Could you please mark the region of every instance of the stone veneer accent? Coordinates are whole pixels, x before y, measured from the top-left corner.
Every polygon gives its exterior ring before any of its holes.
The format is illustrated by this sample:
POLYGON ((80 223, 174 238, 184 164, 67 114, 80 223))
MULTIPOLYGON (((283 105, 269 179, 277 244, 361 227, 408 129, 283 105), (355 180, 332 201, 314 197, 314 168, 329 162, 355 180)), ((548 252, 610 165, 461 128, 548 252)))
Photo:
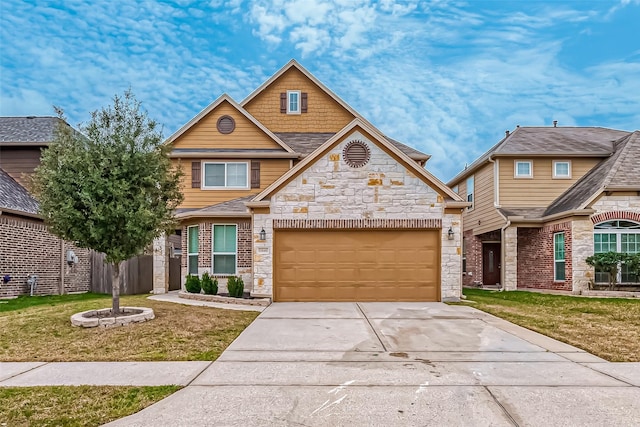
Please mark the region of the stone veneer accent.
POLYGON ((169 245, 167 237, 164 234, 156 239, 155 238, 152 245, 153 253, 153 280, 152 278, 153 288, 152 292, 155 294, 160 294, 168 292, 169 288, 169 245))
POLYGON ((594 279, 594 269, 585 262, 586 258, 594 254, 593 223, 587 219, 583 220, 575 220, 571 222, 572 231, 572 291, 575 293, 580 293, 589 289, 589 283, 594 279))
POLYGON ((329 220, 319 219, 313 220, 291 219, 274 219, 273 224, 273 229, 369 229, 373 228, 396 229, 438 229, 442 228, 442 219, 361 219, 329 220))
POLYGON ((0 220, 0 278, 5 275, 11 275, 11 281, 5 284, 0 281, 0 297, 12 297, 30 294, 30 288, 26 281, 29 275, 36 274, 38 279, 35 295, 50 295, 61 294, 61 263, 64 270, 64 282, 63 293, 89 291, 91 270, 90 265, 90 250, 79 248, 70 242, 65 242, 61 245, 62 240, 48 232, 46 225, 39 221, 1 215, 0 220), (62 255, 66 256, 67 250, 73 250, 78 257, 79 263, 71 266, 62 260, 62 255))
POLYGON ((323 224, 333 228, 353 227, 390 228, 412 224, 429 224, 431 229, 440 222, 441 234, 441 299, 461 297, 461 213, 444 214, 444 199, 420 179, 357 130, 329 151, 271 197, 269 214, 255 213, 253 228, 254 250, 254 278, 252 295, 272 296, 273 287, 273 231, 276 224, 279 228, 299 226, 321 229, 323 224), (352 168, 343 161, 341 155, 344 145, 355 139, 366 141, 371 151, 370 161, 361 168, 352 168), (447 232, 450 226, 454 232, 454 240, 448 240, 447 232), (259 240, 259 233, 263 228, 266 233, 266 241, 259 240))
POLYGON ((504 260, 502 275, 503 275, 503 289, 508 290, 516 290, 518 277, 517 273, 518 269, 518 236, 517 227, 512 226, 505 229, 503 237, 503 244, 504 252, 502 256, 504 260))

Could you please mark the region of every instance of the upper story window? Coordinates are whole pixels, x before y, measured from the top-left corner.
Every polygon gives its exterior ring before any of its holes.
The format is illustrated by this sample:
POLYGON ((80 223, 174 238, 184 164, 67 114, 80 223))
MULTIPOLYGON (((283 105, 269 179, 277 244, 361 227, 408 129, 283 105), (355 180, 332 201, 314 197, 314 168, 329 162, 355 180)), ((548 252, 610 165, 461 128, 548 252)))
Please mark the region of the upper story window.
POLYGON ((240 189, 249 189, 248 176, 248 163, 242 162, 205 162, 203 165, 203 189, 227 189, 231 188, 240 189))
POLYGON ((301 114, 301 91, 287 91, 287 114, 301 114))
POLYGON ((519 178, 533 178, 532 161, 526 160, 516 160, 514 166, 514 177, 519 178))
POLYGON ((553 178, 559 178, 557 179, 567 178, 571 178, 571 161, 553 161, 553 178))
POLYGON ((473 175, 468 178, 467 177, 466 185, 467 201, 472 203, 473 204, 466 209, 471 210, 472 210, 474 206, 474 175, 473 175))

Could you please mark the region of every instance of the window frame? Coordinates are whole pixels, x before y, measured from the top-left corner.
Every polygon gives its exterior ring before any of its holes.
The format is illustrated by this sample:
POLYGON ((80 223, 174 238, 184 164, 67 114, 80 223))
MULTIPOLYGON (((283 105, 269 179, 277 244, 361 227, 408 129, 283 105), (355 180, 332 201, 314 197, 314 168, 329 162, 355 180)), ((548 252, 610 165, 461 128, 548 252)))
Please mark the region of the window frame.
MULTIPOLYGON (((608 251, 596 251, 596 235, 608 235, 606 244, 608 249, 611 250, 613 245, 615 245, 614 251, 622 253, 623 236, 636 235, 640 235, 640 222, 632 220, 622 219, 615 219, 601 222, 594 225, 594 244, 593 249, 594 253, 603 253, 608 251), (619 227, 619 221, 635 224, 636 228, 630 227, 619 227), (617 227, 602 227, 602 225, 609 223, 617 223, 617 227), (614 236, 615 243, 611 241, 611 236, 614 236)), ((638 283, 636 282, 623 282, 622 277, 629 273, 623 272, 624 264, 618 266, 618 271, 616 281, 621 284, 626 283, 638 283)), ((608 273, 596 271, 595 270, 594 280, 598 283, 604 283, 608 282, 608 279, 602 280, 608 273)), ((600 238, 599 241, 600 249, 602 249, 602 242, 600 238)), ((636 253, 634 252, 623 252, 626 253, 636 253)), ((634 246, 638 246, 636 242, 634 246)))
POLYGON ((249 162, 244 161, 234 162, 212 161, 202 161, 201 182, 201 189, 206 190, 218 190, 241 189, 250 189, 250 171, 249 162), (206 169, 207 165, 219 165, 221 164, 225 166, 224 176, 225 180, 225 186, 212 186, 206 185, 206 169), (228 174, 228 170, 227 168, 229 164, 241 164, 245 166, 245 186, 227 186, 228 174))
POLYGON ((514 178, 519 179, 532 179, 533 177, 533 161, 531 160, 514 160, 514 178), (522 175, 518 173, 518 164, 522 164, 528 164, 529 166, 529 174, 525 175, 522 175))
POLYGON ((223 277, 233 276, 238 274, 238 251, 239 247, 238 240, 238 224, 232 223, 211 223, 211 266, 210 268, 212 276, 223 277), (235 252, 215 252, 215 226, 231 226, 235 228, 235 252), (232 273, 217 273, 214 271, 215 259, 216 255, 235 255, 234 272, 232 273))
POLYGON ((475 175, 470 175, 472 176, 467 177, 465 186, 466 188, 466 200, 467 202, 471 202, 471 206, 467 207, 467 211, 472 211, 475 205, 475 175), (471 187, 471 191, 470 192, 470 187, 471 187), (471 183, 471 186, 469 184, 471 183))
POLYGON ((553 170, 553 179, 571 179, 572 177, 572 165, 570 160, 555 160, 554 159, 552 168, 553 170), (567 172, 569 173, 566 175, 561 175, 557 174, 557 169, 556 169, 558 164, 567 164, 568 168, 567 172))
POLYGON ((187 274, 189 275, 193 274, 197 275, 199 274, 198 270, 199 260, 199 225, 193 225, 191 226, 187 226, 187 241, 186 239, 187 245, 187 274), (196 234, 197 252, 190 252, 190 238, 191 234, 189 230, 196 227, 197 231, 196 234), (195 255, 195 273, 191 273, 191 257, 195 255))
POLYGON ((553 242, 554 274, 554 282, 566 282, 566 247, 565 232, 559 232, 553 234, 553 242), (557 258, 557 249, 556 245, 558 244, 557 239, 558 237, 562 237, 562 258, 557 258), (558 264, 561 263, 563 267, 562 269, 564 278, 558 278, 558 264))
POLYGON ((300 90, 287 90, 287 114, 297 115, 301 114, 302 110, 302 95, 300 90), (296 94, 297 98, 297 110, 292 110, 291 107, 291 96, 296 94))

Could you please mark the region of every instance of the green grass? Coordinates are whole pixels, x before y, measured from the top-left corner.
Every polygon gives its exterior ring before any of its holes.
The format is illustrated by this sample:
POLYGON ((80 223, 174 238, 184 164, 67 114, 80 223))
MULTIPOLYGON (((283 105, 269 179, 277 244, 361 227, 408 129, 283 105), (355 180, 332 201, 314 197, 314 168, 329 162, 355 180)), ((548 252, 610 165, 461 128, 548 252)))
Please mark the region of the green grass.
POLYGON ((519 291, 504 292, 473 289, 464 289, 464 293, 471 306, 505 319, 519 325, 567 343, 611 361, 628 362, 640 362, 640 299, 602 298, 590 298, 519 291))
POLYGON ((80 426, 97 426, 126 416, 135 413, 175 392, 181 388, 177 386, 139 387, 85 386, 76 387, 44 387, 0 388, 0 426, 10 426, 14 427, 29 426, 73 427, 80 426))
POLYGON ((73 302, 101 299, 111 299, 110 295, 91 293, 85 293, 83 294, 64 295, 44 296, 36 296, 32 297, 28 296, 21 296, 11 299, 0 300, 0 312, 5 312, 25 309, 31 307, 42 305, 52 305, 65 304, 73 302))

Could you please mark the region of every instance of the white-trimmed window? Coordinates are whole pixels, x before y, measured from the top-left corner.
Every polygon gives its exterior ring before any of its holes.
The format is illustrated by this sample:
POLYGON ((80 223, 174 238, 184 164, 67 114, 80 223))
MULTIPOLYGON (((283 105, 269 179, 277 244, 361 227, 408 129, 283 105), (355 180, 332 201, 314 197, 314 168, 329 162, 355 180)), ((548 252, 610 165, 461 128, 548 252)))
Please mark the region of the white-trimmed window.
POLYGON ((514 160, 514 178, 532 178, 533 176, 532 161, 528 160, 514 160))
POLYGON ((188 274, 193 275, 198 275, 198 266, 199 244, 199 226, 189 226, 187 229, 187 270, 188 274))
POLYGON ((560 179, 567 179, 571 178, 571 161, 553 161, 553 178, 560 179))
POLYGON ((287 91, 287 114, 301 114, 301 91, 287 91))
POLYGON ((554 233, 554 281, 565 281, 566 277, 565 264, 566 266, 565 257, 565 236, 564 231, 560 233, 554 233))
MULTIPOLYGON (((624 220, 613 220, 600 223, 594 226, 594 253, 602 253, 611 251, 631 254, 640 253, 640 224, 634 221, 624 220)), ((622 283, 634 283, 638 280, 633 273, 632 274, 624 264, 619 267, 617 282, 622 283)), ((609 282, 609 273, 596 270, 595 277, 595 282, 609 282)))
POLYGON ((227 189, 232 188, 241 189, 245 189, 249 188, 248 175, 248 163, 244 162, 205 162, 203 165, 203 176, 202 180, 203 184, 202 189, 227 189))
POLYGON ((212 273, 215 275, 235 275, 237 270, 237 226, 234 224, 214 224, 212 227, 212 273))
POLYGON ((466 183, 466 192, 467 196, 466 198, 467 202, 471 202, 473 204, 466 209, 471 210, 472 210, 474 205, 473 203, 474 201, 474 175, 473 175, 469 177, 468 176, 466 183))

